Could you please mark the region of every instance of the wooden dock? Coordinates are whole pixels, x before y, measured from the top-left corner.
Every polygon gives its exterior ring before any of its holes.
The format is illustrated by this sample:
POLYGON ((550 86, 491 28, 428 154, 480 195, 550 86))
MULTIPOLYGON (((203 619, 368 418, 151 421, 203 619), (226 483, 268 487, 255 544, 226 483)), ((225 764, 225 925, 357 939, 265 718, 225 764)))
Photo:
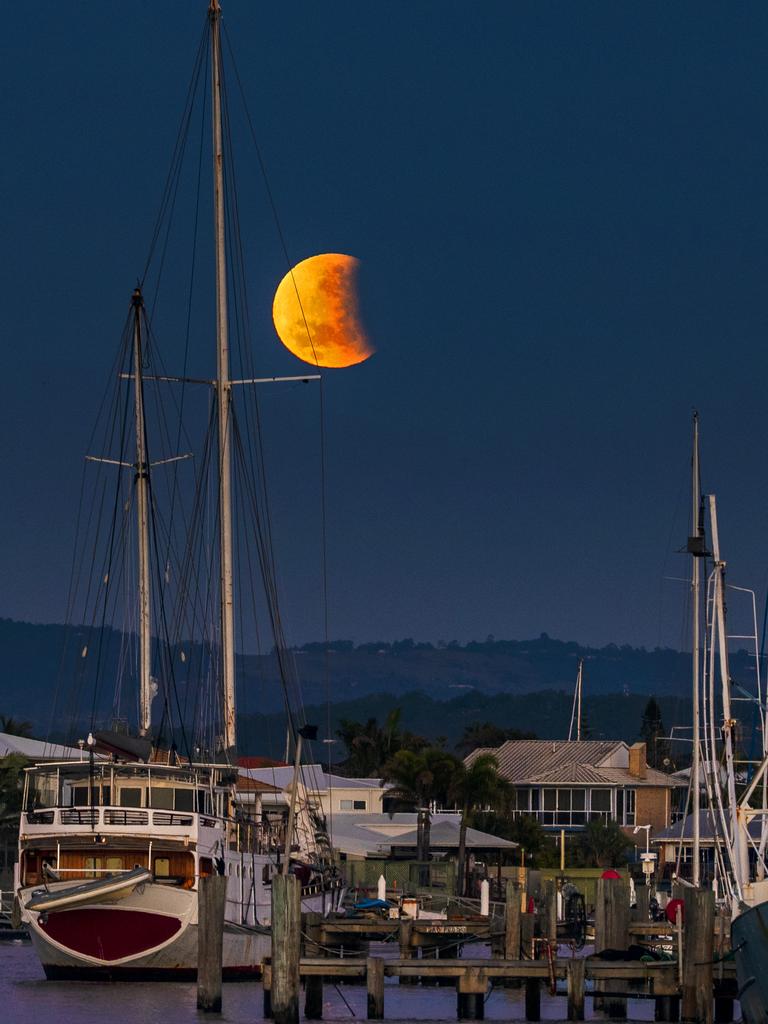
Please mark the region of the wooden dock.
MULTIPOLYGON (((688 889, 684 892, 684 914, 679 913, 675 924, 631 921, 628 893, 621 880, 599 879, 597 889, 594 955, 560 957, 554 883, 549 881, 539 894, 537 912, 529 913, 528 899, 510 881, 502 915, 438 919, 363 917, 323 919, 320 914, 301 914, 299 880, 293 875, 281 875, 272 880, 273 955, 263 966, 264 1016, 280 1024, 299 1024, 301 981, 305 983, 305 1019, 323 1019, 323 985, 355 980, 366 985, 368 1020, 384 1019, 386 978, 397 978, 401 984, 455 984, 459 1020, 483 1020, 485 1002, 494 986, 524 986, 525 1019, 534 1022, 541 1020, 541 988, 566 999, 565 1014, 570 1021, 584 1020, 586 995, 592 995, 595 1007, 615 1019, 626 1019, 627 998, 650 998, 654 1000, 656 1022, 684 1021, 693 1024, 727 1024, 733 1020, 733 1004, 737 995, 734 963, 723 958, 726 929, 717 925, 712 891, 688 889), (641 938, 666 947, 670 958, 630 958, 631 940, 641 938), (493 956, 477 959, 446 955, 451 947, 490 940, 493 956), (397 945, 397 959, 360 955, 360 945, 385 940, 397 945)), ((219 952, 224 915, 201 905, 213 893, 200 887, 200 947, 219 952)), ((197 1004, 203 1009, 221 1008, 220 959, 208 978, 201 981, 197 1004)))
MULTIPOLYGON (((383 1019, 385 1009, 385 977, 422 981, 436 979, 455 981, 458 1019, 482 1019, 484 1002, 493 986, 514 982, 525 983, 526 1020, 540 1021, 540 1001, 542 987, 567 999, 567 1020, 583 1020, 587 988, 590 983, 611 983, 611 998, 653 998, 656 1002, 656 1020, 676 1020, 682 992, 677 962, 606 961, 593 957, 528 960, 399 958, 390 960, 374 957, 329 958, 325 957, 305 957, 300 960, 299 975, 305 982, 307 1002, 313 1005, 305 1012, 309 1019, 319 1019, 322 1012, 322 994, 318 998, 317 983, 335 983, 341 980, 366 982, 368 997, 368 1019, 383 1019)), ((271 1017, 272 965, 267 963, 263 975, 265 1017, 271 1017)), ((724 973, 721 995, 734 996, 735 973, 730 966, 724 973)))

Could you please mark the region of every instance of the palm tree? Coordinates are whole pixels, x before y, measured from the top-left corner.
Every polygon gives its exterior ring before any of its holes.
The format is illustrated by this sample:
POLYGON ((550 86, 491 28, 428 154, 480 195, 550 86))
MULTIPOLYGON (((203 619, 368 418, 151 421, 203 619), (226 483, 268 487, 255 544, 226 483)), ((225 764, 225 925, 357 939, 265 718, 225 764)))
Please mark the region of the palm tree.
POLYGON ((23 737, 31 737, 33 726, 29 721, 16 719, 11 716, 0 715, 0 732, 7 734, 23 737))
POLYGON ((459 763, 454 756, 437 748, 428 748, 422 751, 398 750, 383 767, 381 780, 391 785, 386 794, 390 798, 415 807, 417 814, 417 860, 425 866, 420 871, 420 885, 428 884, 428 870, 425 863, 430 857, 431 802, 446 802, 451 782, 459 763))
POLYGON ((508 783, 499 776, 497 758, 490 754, 481 754, 468 766, 462 762, 457 763, 449 788, 449 796, 461 810, 457 867, 458 873, 459 895, 464 895, 466 884, 465 871, 466 849, 466 837, 469 813, 476 808, 498 807, 504 803, 509 791, 508 783))
POLYGON ((398 751, 402 749, 417 750, 427 746, 427 741, 422 737, 400 729, 401 708, 394 708, 387 716, 383 726, 379 726, 378 721, 374 718, 369 718, 365 723, 344 719, 340 721, 337 734, 345 744, 348 754, 345 767, 352 776, 372 777, 380 773, 384 764, 398 751))

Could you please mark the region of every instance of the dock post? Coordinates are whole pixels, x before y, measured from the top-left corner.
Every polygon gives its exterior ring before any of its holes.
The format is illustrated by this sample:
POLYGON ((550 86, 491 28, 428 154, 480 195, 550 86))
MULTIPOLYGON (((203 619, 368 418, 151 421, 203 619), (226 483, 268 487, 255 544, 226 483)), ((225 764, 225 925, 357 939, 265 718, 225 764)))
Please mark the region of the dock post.
POLYGON ((379 957, 368 957, 366 963, 367 991, 367 1019, 372 1020, 382 1020, 384 1016, 384 960, 379 957))
POLYGON ((520 959, 521 935, 521 917, 520 894, 517 886, 514 881, 508 880, 506 884, 505 923, 503 954, 505 960, 516 960, 520 959))
MULTIPOLYGON (((414 955, 414 951, 411 945, 413 930, 413 925, 411 920, 401 920, 399 926, 399 936, 398 934, 400 959, 412 959, 414 955)), ((399 976, 398 981, 400 985, 416 984, 417 978, 399 976)))
MULTIPOLYGON (((309 1020, 321 1020, 323 1015, 323 977, 319 975, 307 975, 304 980, 305 992, 305 1018, 309 1020)), ((318 912, 308 912, 302 916, 303 926, 303 941, 304 955, 308 957, 317 957, 321 955, 321 941, 322 915, 318 912)))
MULTIPOLYGON (((597 893, 595 915, 595 954, 607 949, 627 950, 629 941, 629 894, 626 882, 622 879, 609 879, 599 878, 597 882, 597 893)), ((600 983, 601 996, 595 995, 595 1009, 602 1009, 611 1018, 626 1018, 627 1001, 625 997, 610 997, 611 990, 616 986, 623 987, 623 983, 606 981, 600 983)))
POLYGON ((308 912, 302 915, 302 944, 304 951, 304 955, 308 957, 318 957, 323 955, 321 938, 323 918, 321 912, 308 912))
POLYGON ((484 1020, 484 1006, 488 983, 485 971, 478 967, 469 967, 457 978, 457 1017, 461 1020, 484 1020))
POLYGON ((543 911, 541 929, 542 936, 548 939, 551 944, 556 947, 557 939, 557 888, 555 879, 547 879, 542 882, 542 897, 543 911))
POLYGON ((299 879, 294 875, 275 875, 272 879, 272 989, 271 993, 273 1017, 277 1024, 299 1024, 300 964, 301 888, 299 879))
POLYGON ((679 1020, 679 997, 667 995, 655 996, 655 1021, 660 1023, 675 1022, 679 1020))
POLYGON ((197 1008, 205 1012, 220 1013, 222 1006, 223 936, 227 880, 224 876, 217 874, 198 878, 198 960, 197 983, 197 1008))
POLYGON ((533 1022, 537 1022, 541 1020, 540 1000, 540 979, 535 977, 529 977, 525 979, 525 1017, 527 1021, 533 1022))
POLYGON ((650 889, 648 885, 636 885, 635 894, 636 892, 636 905, 632 913, 632 920, 639 923, 648 923, 650 915, 649 910, 650 889))
POLYGON ((687 888, 684 890, 683 943, 682 1020, 696 1022, 700 1024, 713 1024, 713 975, 714 937, 714 895, 711 890, 687 888))
POLYGON ((718 995, 718 990, 716 987, 715 992, 714 1019, 716 1024, 732 1024, 734 1017, 734 998, 730 995, 718 995))
POLYGON ((271 987, 272 981, 272 970, 271 963, 265 962, 262 967, 263 1008, 263 1016, 266 1021, 272 1019, 271 987))
POLYGON ((566 969, 567 981, 567 1017, 569 1021, 583 1021, 585 1017, 585 974, 586 960, 582 958, 574 958, 568 961, 566 969))

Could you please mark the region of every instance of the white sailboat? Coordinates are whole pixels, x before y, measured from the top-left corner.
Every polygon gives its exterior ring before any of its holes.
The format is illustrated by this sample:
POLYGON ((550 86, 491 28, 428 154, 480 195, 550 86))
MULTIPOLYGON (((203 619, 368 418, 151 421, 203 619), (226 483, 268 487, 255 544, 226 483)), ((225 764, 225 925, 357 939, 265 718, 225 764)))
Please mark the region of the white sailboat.
POLYGON ((733 588, 751 597, 754 634, 737 637, 754 641, 756 691, 752 694, 739 687, 736 696, 729 666, 729 640, 726 609, 726 562, 722 557, 715 495, 701 496, 699 462, 699 419, 695 414, 692 471, 692 531, 687 548, 692 557, 693 680, 693 748, 691 780, 693 807, 692 885, 701 885, 701 792, 707 792, 708 820, 714 824, 714 875, 712 881, 719 898, 732 915, 732 946, 736 962, 742 1015, 747 1024, 764 1024, 768 1010, 768 976, 764 970, 768 959, 768 887, 766 853, 768 838, 768 719, 762 690, 754 592, 733 588), (760 715, 761 759, 754 765, 737 756, 737 720, 733 701, 742 700, 756 704, 760 715), (702 560, 712 558, 707 583, 703 645, 701 641, 700 570, 702 560), (712 552, 707 550, 704 523, 707 512, 712 552), (738 766, 750 768, 745 782, 738 766))
MULTIPOLYGON (((250 810, 238 794, 236 761, 235 642, 232 501, 232 386, 230 372, 227 248, 229 241, 225 205, 225 149, 223 135, 220 0, 211 0, 209 10, 212 112, 217 374, 214 386, 218 422, 218 655, 220 659, 220 757, 213 761, 153 748, 152 583, 150 576, 150 466, 145 429, 143 354, 146 325, 143 296, 138 288, 131 297, 133 366, 125 377, 134 394, 135 461, 108 460, 134 471, 138 576, 137 623, 138 627, 139 739, 89 734, 82 761, 41 764, 27 770, 20 828, 17 899, 48 978, 108 977, 127 980, 194 976, 197 968, 197 887, 200 878, 216 872, 227 876, 224 976, 257 974, 269 949, 271 879, 277 871, 297 870, 302 879, 304 908, 327 912, 337 904, 342 887, 334 871, 313 850, 295 851, 296 786, 286 831, 276 830, 260 816, 258 793, 250 810)), ((297 756, 302 730, 292 721, 297 756)))

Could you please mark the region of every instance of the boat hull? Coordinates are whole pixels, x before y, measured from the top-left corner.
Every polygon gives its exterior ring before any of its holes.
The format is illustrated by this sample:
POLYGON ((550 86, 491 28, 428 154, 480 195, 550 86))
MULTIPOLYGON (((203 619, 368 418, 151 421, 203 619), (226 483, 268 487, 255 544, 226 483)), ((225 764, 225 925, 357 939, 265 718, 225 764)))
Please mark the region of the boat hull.
POLYGON ((736 965, 738 989, 743 1021, 747 1024, 767 1024, 768 1014, 768 903, 760 903, 741 913, 733 920, 731 928, 731 941, 736 965))
MULTIPOLYGON (((50 942, 37 929, 30 929, 32 940, 48 980, 159 981, 194 980, 197 975, 197 924, 186 926, 181 934, 153 952, 113 963, 100 962, 66 950, 50 942)), ((261 976, 263 960, 271 954, 270 935, 228 925, 224 929, 223 954, 223 978, 229 981, 254 979, 261 976)))
MULTIPOLYGON (((101 900, 90 905, 38 912, 25 907, 22 916, 48 979, 157 980, 177 980, 194 979, 197 973, 198 938, 197 933, 197 891, 146 883, 110 902, 101 900)), ((223 940, 223 974, 227 981, 260 977, 264 960, 271 955, 271 933, 267 927, 249 927, 225 920, 223 940)), ((305 896, 302 902, 303 910, 323 910, 323 895, 305 896)), ((21 890, 21 902, 23 907, 33 891, 21 890)))

